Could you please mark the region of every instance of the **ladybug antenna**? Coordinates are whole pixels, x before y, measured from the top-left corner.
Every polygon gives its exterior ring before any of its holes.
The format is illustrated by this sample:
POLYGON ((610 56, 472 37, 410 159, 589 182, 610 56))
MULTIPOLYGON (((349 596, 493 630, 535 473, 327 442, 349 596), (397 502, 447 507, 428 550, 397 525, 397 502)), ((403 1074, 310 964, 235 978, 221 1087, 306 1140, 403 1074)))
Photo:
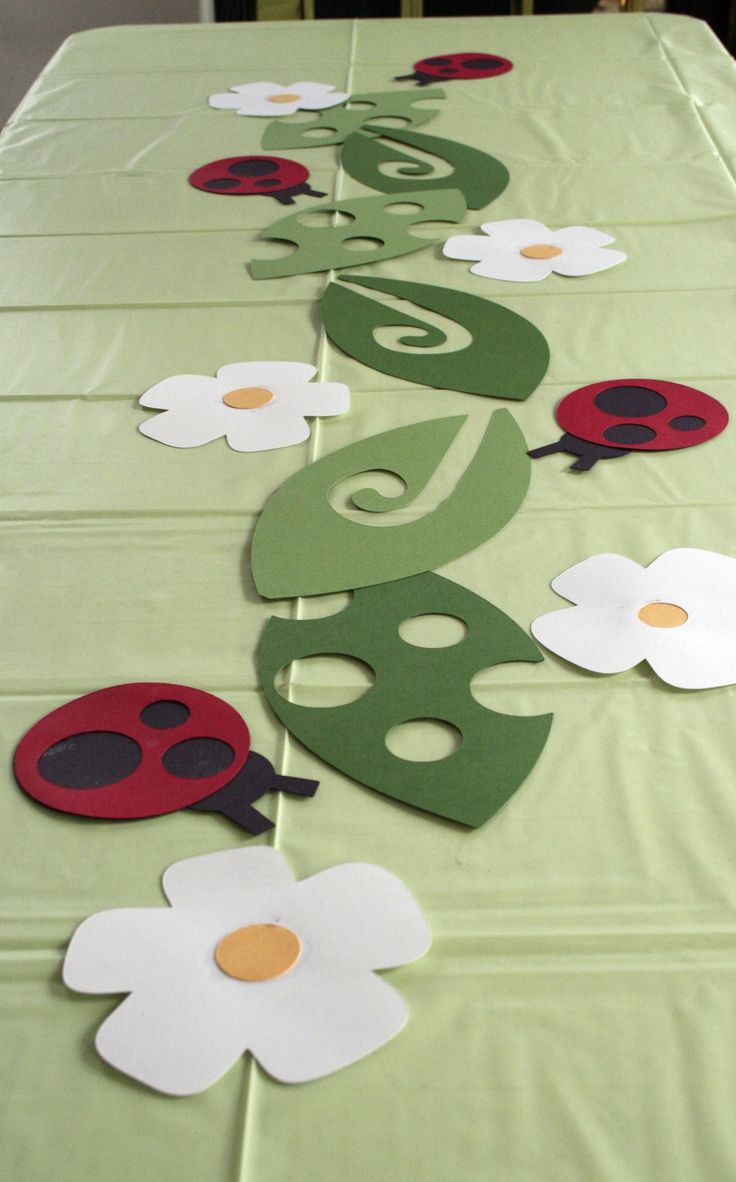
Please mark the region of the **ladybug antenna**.
POLYGON ((568 433, 564 433, 558 441, 526 452, 532 458, 537 458, 559 452, 563 452, 580 457, 576 462, 570 465, 568 470, 575 471, 589 471, 598 460, 613 459, 627 454, 628 449, 614 448, 586 441, 568 433))

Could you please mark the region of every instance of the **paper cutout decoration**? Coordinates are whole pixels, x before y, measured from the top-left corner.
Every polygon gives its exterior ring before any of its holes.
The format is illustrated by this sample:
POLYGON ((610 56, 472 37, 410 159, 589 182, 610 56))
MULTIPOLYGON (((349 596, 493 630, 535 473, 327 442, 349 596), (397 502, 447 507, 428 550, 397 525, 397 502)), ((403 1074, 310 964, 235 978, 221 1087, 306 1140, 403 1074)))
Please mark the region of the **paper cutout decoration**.
POLYGON ((236 362, 219 368, 216 377, 186 374, 166 378, 145 392, 139 400, 141 406, 165 411, 138 425, 143 435, 173 447, 186 448, 199 446, 224 436, 232 449, 241 452, 254 452, 292 446, 309 438, 310 429, 305 416, 330 416, 347 412, 350 404, 350 390, 341 383, 311 382, 317 371, 314 366, 302 362, 236 362))
POLYGON ((466 80, 491 77, 506 73, 513 68, 512 62, 502 57, 474 52, 468 53, 457 53, 426 58, 414 63, 414 73, 394 77, 396 81, 415 80, 419 86, 426 86, 435 81, 466 80))
POLYGON ((438 137, 392 127, 384 129, 373 127, 370 133, 356 132, 347 137, 341 152, 341 164, 349 175, 361 183, 385 193, 392 193, 398 190, 456 188, 462 191, 469 209, 479 209, 494 200, 508 186, 509 174, 504 165, 492 156, 476 148, 438 137), (453 167, 448 175, 433 176, 433 165, 403 153, 393 146, 388 147, 382 142, 386 138, 418 149, 453 167), (388 175, 380 170, 380 165, 398 164, 397 175, 388 175))
POLYGON ((553 272, 563 276, 578 277, 602 271, 625 261, 627 256, 622 251, 605 249, 615 238, 598 230, 576 225, 552 232, 540 222, 527 219, 510 219, 486 223, 481 226, 484 235, 462 235, 451 237, 442 248, 445 256, 453 259, 478 260, 470 272, 486 278, 517 282, 535 282, 545 279, 553 272))
POLYGON ((299 110, 318 111, 344 103, 350 96, 346 93, 336 91, 332 85, 306 81, 284 86, 269 82, 253 82, 234 86, 227 92, 215 94, 209 97, 209 106, 218 109, 230 109, 241 115, 273 118, 295 114, 299 110))
POLYGON ((264 156, 240 156, 214 161, 195 170, 188 178, 192 186, 203 191, 227 195, 261 195, 273 197, 283 205, 294 204, 294 197, 300 193, 314 197, 326 197, 326 193, 314 190, 308 185, 309 171, 302 165, 284 158, 264 156))
POLYGON ((736 558, 700 549, 680 548, 665 552, 646 567, 617 554, 598 554, 571 567, 553 580, 552 589, 578 606, 541 615, 532 623, 532 632, 543 645, 566 660, 596 673, 619 673, 646 661, 664 682, 682 689, 702 689, 736 684, 736 558))
POLYGON ((405 483, 404 493, 387 497, 368 487, 355 492, 350 499, 355 508, 374 513, 403 509, 416 502, 467 417, 463 415, 438 418, 390 430, 339 449, 292 475, 268 501, 255 530, 251 550, 252 571, 259 594, 270 599, 323 594, 397 579, 441 566, 482 544, 512 518, 526 494, 531 473, 523 436, 509 411, 502 409, 494 412, 472 459, 447 498, 423 516, 406 524, 376 527, 343 517, 328 501, 331 489, 346 478, 376 470, 393 472, 405 483))
POLYGON ((266 627, 258 658, 259 672, 266 697, 277 716, 295 737, 322 759, 354 779, 390 797, 469 826, 480 826, 508 800, 534 766, 545 744, 553 716, 520 717, 496 713, 480 705, 469 692, 470 680, 481 669, 512 661, 539 662, 542 657, 519 627, 497 608, 470 591, 432 572, 417 576, 356 591, 352 603, 336 615, 316 620, 271 619, 266 627), (295 660, 326 653, 341 654, 362 660, 375 672, 375 683, 359 700, 336 707, 308 707, 286 701, 273 686, 279 670, 295 660), (446 758, 430 762, 415 762, 397 757, 386 746, 386 736, 395 726, 421 718, 451 723, 462 735, 462 746, 446 758), (449 648, 421 648, 402 639, 398 629, 405 619, 430 613, 453 616, 463 621, 469 630, 462 640, 449 648))
POLYGON ((427 308, 461 324, 472 336, 471 344, 450 352, 423 355, 386 347, 375 339, 376 328, 401 325, 421 333, 399 337, 400 344, 433 349, 448 339, 440 329, 398 309, 396 305, 377 302, 334 282, 327 286, 321 305, 322 322, 328 336, 341 350, 372 369, 424 385, 513 400, 525 400, 539 385, 549 365, 549 347, 542 333, 524 317, 485 298, 436 286, 400 280, 348 275, 339 276, 343 282, 373 289, 427 308))
POLYGON ((249 730, 241 716, 223 700, 202 690, 170 683, 130 683, 108 687, 75 699, 44 716, 25 734, 15 753, 14 772, 21 789, 44 806, 69 814, 104 819, 143 819, 191 807, 221 813, 254 834, 268 831, 274 825, 251 805, 269 790, 313 796, 319 782, 277 774, 267 759, 250 751, 249 730))
POLYGON ((262 146, 266 151, 315 147, 341 144, 351 133, 362 129, 371 133, 373 122, 385 118, 399 119, 411 126, 418 126, 434 118, 438 113, 437 109, 414 105, 429 99, 445 99, 444 90, 435 88, 420 96, 410 93, 392 92, 367 92, 351 95, 347 106, 333 109, 309 121, 292 124, 276 121, 267 126, 262 137, 262 146))
POLYGON ((599 460, 616 458, 630 451, 651 451, 672 450, 695 446, 716 437, 728 424, 729 416, 724 406, 714 398, 697 389, 674 382, 634 378, 602 381, 579 388, 566 396, 556 408, 556 418, 564 433, 557 442, 531 450, 528 454, 535 458, 561 451, 581 457, 569 467, 576 471, 587 471, 599 460))
POLYGON ((264 847, 210 853, 174 863, 163 874, 163 889, 171 906, 109 910, 89 917, 75 931, 64 959, 63 978, 68 988, 85 994, 129 993, 103 1022, 94 1039, 98 1053, 112 1067, 156 1090, 172 1096, 192 1095, 214 1084, 247 1050, 276 1081, 299 1084, 333 1073, 369 1055, 400 1032, 409 1017, 403 997, 375 971, 406 964, 423 956, 431 944, 431 933, 418 904, 401 880, 380 866, 344 863, 297 882, 283 853, 264 847))
POLYGON ((302 222, 304 211, 286 216, 259 233, 258 238, 285 241, 295 244, 298 250, 283 258, 253 260, 249 266, 254 279, 283 277, 375 262, 425 249, 433 244, 433 239, 415 237, 410 232, 410 227, 429 221, 460 222, 466 213, 465 201, 459 190, 436 189, 398 193, 388 196, 373 196, 323 203, 310 209, 309 218, 319 211, 347 215, 348 225, 315 225, 302 222), (408 210, 400 208, 408 202, 412 206, 408 210))

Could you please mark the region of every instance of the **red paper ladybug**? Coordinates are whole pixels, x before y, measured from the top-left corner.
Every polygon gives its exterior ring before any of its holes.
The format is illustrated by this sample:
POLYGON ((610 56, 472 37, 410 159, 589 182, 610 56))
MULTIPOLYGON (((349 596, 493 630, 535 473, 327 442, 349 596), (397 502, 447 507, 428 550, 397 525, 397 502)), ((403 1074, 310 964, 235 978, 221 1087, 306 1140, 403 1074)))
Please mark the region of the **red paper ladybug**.
POLYGON ((22 739, 15 753, 14 772, 21 789, 42 804, 62 812, 96 818, 127 819, 154 817, 186 807, 221 812, 251 832, 260 833, 272 828, 272 823, 252 807, 252 802, 271 789, 312 796, 318 782, 277 775, 267 759, 250 750, 250 736, 245 722, 233 708, 214 695, 190 687, 164 683, 129 683, 103 689, 71 701, 40 719, 22 739))
POLYGON ((724 406, 714 398, 694 388, 673 382, 645 379, 622 379, 595 383, 580 388, 567 395, 557 407, 556 418, 565 433, 557 442, 529 451, 532 458, 562 451, 581 457, 570 468, 579 471, 588 470, 600 459, 616 458, 630 451, 672 450, 695 446, 713 438, 722 432, 728 423, 728 414, 724 406))
POLYGON ((268 156, 244 156, 217 160, 198 168, 188 177, 190 184, 203 191, 228 195, 270 195, 284 205, 294 204, 294 195, 302 193, 315 197, 325 197, 325 193, 312 190, 308 183, 309 173, 306 167, 288 159, 268 156))
POLYGON ((433 82, 460 79, 464 80, 491 77, 506 73, 512 69, 512 62, 500 56, 476 53, 458 53, 422 59, 414 64, 414 73, 395 77, 395 80, 415 80, 419 86, 426 86, 433 82))

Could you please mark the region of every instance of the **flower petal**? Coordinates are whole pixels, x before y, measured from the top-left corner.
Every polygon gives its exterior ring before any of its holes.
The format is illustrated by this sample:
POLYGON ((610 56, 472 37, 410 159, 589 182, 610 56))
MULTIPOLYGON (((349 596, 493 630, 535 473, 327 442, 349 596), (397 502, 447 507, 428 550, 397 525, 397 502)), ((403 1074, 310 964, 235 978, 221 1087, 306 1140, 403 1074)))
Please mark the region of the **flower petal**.
POLYGON ((284 384, 297 383, 307 383, 317 372, 316 367, 308 363, 276 361, 256 361, 226 364, 217 370, 217 380, 224 394, 229 389, 245 386, 262 386, 275 391, 284 384))
POLYGON ((165 410, 180 408, 184 402, 195 405, 219 402, 227 388, 223 388, 216 378, 201 375, 183 374, 166 378, 147 390, 139 399, 139 405, 149 408, 165 410))
POLYGON ((587 248, 597 248, 611 244, 616 240, 613 236, 597 229, 583 226, 571 226, 553 232, 552 240, 554 244, 566 249, 587 248))
POLYGON ((171 978, 168 989, 142 989, 127 997, 100 1026, 95 1041, 98 1052, 112 1067, 157 1090, 175 1096, 190 1095, 201 1091, 217 1081, 243 1053, 245 1048, 243 1000, 237 989, 193 988, 188 981, 171 978))
POLYGON ((611 674, 630 669, 646 658, 645 645, 639 621, 629 612, 620 613, 585 606, 564 609, 543 615, 532 621, 531 630, 535 638, 548 649, 568 661, 581 667, 598 673, 611 674))
POLYGON ((263 846, 246 849, 233 849, 189 858, 170 865, 163 875, 162 883, 165 894, 174 906, 208 911, 238 901, 246 903, 292 888, 296 880, 283 854, 269 847, 263 846))
POLYGON ((704 689, 736 684, 736 625, 732 619, 729 631, 709 627, 707 620, 702 623, 689 618, 682 626, 670 629, 648 629, 646 658, 656 674, 666 683, 681 689, 704 689))
POLYGON ((484 233, 492 237, 494 245, 508 245, 517 250, 531 243, 548 242, 552 233, 547 226, 540 222, 532 219, 507 219, 499 221, 484 223, 480 227, 484 233))
POLYGON ((302 94, 299 103, 299 108, 303 110, 318 110, 330 108, 345 102, 350 97, 349 93, 334 91, 329 87, 324 87, 320 84, 294 83, 294 91, 302 94), (315 90, 313 94, 306 89, 319 86, 319 91, 315 90))
POLYGON ((401 995, 386 982, 370 973, 343 973, 338 977, 319 973, 299 972, 298 968, 283 981, 289 981, 288 1002, 286 993, 271 1021, 263 1022, 248 1044, 252 1054, 272 1077, 284 1083, 298 1083, 320 1078, 358 1061, 394 1037, 407 1022, 408 1009, 401 995))
POLYGON ((239 103, 238 115, 273 118, 296 114, 299 108, 299 101, 274 103, 268 99, 250 98, 239 103))
POLYGON ((138 430, 146 436, 155 440, 173 447, 188 448, 203 445, 223 436, 225 432, 225 426, 220 415, 205 407, 199 412, 188 412, 184 408, 175 410, 167 410, 139 424, 138 430))
POLYGON ((216 109, 236 109, 240 107, 242 103, 241 97, 237 94, 226 92, 210 95, 208 101, 210 107, 216 109))
POLYGON ((288 390, 280 390, 278 401, 305 416, 328 416, 342 414, 350 409, 350 392, 348 387, 341 383, 326 383, 312 383, 302 386, 295 386, 288 390))
POLYGON ((517 282, 535 282, 547 278, 552 271, 554 260, 537 260, 525 258, 518 253, 514 255, 500 252, 492 254, 488 253, 483 259, 471 268, 471 272, 487 278, 517 282))
POLYGON ((248 97, 259 98, 268 97, 276 94, 287 93, 289 89, 278 83, 265 81, 261 82, 252 82, 235 85, 229 89, 239 95, 248 97))
POLYGON ((139 986, 157 972, 162 956, 167 962, 178 961, 177 949, 183 934, 178 916, 168 907, 115 909, 99 913, 82 922, 72 936, 63 964, 63 981, 70 989, 85 993, 105 993, 128 992, 139 986))
POLYGON ((551 260, 552 268, 557 274, 572 277, 577 277, 596 273, 610 268, 626 260, 627 256, 624 252, 603 248, 592 250, 585 248, 566 249, 563 254, 551 260))
POLYGON ((331 964, 343 964, 350 968, 376 969, 393 967, 413 961, 424 955, 431 943, 431 933, 426 920, 414 897, 400 879, 385 869, 371 864, 347 863, 333 867, 302 881, 286 908, 285 921, 304 933, 318 958, 331 964))
POLYGON ((646 569, 627 557, 615 554, 605 553, 589 557, 566 570, 552 580, 551 588, 561 596, 575 603, 614 610, 623 600, 632 605, 644 605, 651 597, 648 591, 650 580, 646 569))
POLYGON ((450 238, 444 243, 443 253, 446 257, 464 260, 478 260, 484 257, 488 245, 479 235, 458 235, 450 238))
POLYGON ((727 555, 695 548, 679 548, 665 552, 652 562, 647 569, 647 589, 651 599, 663 600, 680 603, 679 599, 670 599, 669 595, 682 595, 685 590, 688 604, 679 604, 692 612, 696 606, 701 611, 722 613, 723 623, 728 624, 736 619, 736 559, 727 555))
POLYGON ((239 452, 253 452, 273 450, 298 444, 309 438, 310 428, 303 416, 297 413, 279 400, 257 409, 235 413, 227 429, 227 442, 232 449, 239 452))

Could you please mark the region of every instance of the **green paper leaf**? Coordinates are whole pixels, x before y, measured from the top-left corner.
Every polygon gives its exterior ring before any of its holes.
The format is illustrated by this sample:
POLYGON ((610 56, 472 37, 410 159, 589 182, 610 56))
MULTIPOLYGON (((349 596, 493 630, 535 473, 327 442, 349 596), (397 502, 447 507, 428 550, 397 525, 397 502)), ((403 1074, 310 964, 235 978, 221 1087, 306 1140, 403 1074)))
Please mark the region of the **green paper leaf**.
POLYGON ((386 193, 415 188, 457 188, 463 192, 469 209, 479 209, 494 200, 508 186, 509 172, 500 161, 480 150, 451 140, 392 127, 381 129, 373 127, 370 132, 380 131, 381 137, 355 131, 346 140, 341 151, 341 164, 349 175, 361 183, 386 193), (383 143, 383 138, 409 145, 452 166, 450 174, 439 176, 433 175, 433 166, 383 143), (397 175, 388 175, 380 170, 380 165, 398 164, 397 175))
POLYGON ((349 134, 362 129, 370 133, 374 130, 368 125, 369 121, 388 118, 400 118, 417 127, 436 117, 438 109, 415 105, 427 99, 444 99, 446 93, 440 88, 430 88, 421 93, 400 91, 382 92, 369 92, 351 95, 346 105, 334 107, 321 112, 313 119, 306 122, 289 123, 282 119, 275 120, 266 126, 262 140, 262 149, 271 151, 341 144, 349 134), (372 105, 358 108, 352 105, 359 102, 372 105))
POLYGON ((524 317, 483 297, 435 286, 400 280, 344 275, 342 281, 381 291, 437 312, 462 325, 473 337, 469 346, 450 352, 423 355, 401 351, 379 344, 374 335, 376 328, 392 326, 420 329, 423 336, 402 336, 399 343, 429 349, 445 343, 447 337, 441 330, 399 310, 395 305, 376 302, 336 283, 329 283, 322 300, 321 313, 326 334, 343 352, 375 370, 424 385, 520 401, 528 398, 542 380, 549 364, 549 347, 542 333, 524 317))
POLYGON ((357 591, 351 604, 337 615, 315 620, 270 619, 258 655, 259 674, 269 704, 290 732, 315 754, 344 773, 390 797, 469 826, 481 825, 507 801, 533 768, 545 744, 553 715, 511 716, 488 710, 473 698, 468 687, 474 675, 485 668, 512 661, 539 662, 542 656, 530 639, 509 617, 481 597, 434 573, 425 574, 357 591), (375 673, 375 684, 356 701, 335 707, 307 707, 286 701, 273 686, 278 672, 294 660, 322 654, 342 654, 366 662, 375 673), (399 758, 386 748, 386 733, 403 722, 429 718, 450 723, 460 731, 463 741, 458 750, 442 760, 416 762, 399 758), (405 642, 398 632, 403 620, 431 612, 461 618, 469 631, 458 644, 441 648, 424 648, 405 642))
POLYGON ((260 232, 257 238, 282 240, 296 244, 297 250, 284 258, 253 260, 249 266, 254 279, 282 277, 374 262, 418 251, 432 245, 434 239, 414 237, 409 227, 428 221, 461 222, 466 212, 465 200, 459 190, 429 190, 388 196, 374 196, 322 203, 286 216, 260 232), (349 224, 333 225, 313 225, 314 213, 349 214, 349 224), (356 250, 345 244, 360 239, 372 240, 356 250), (391 210, 407 202, 414 207, 408 211, 391 210))
POLYGON ((511 519, 525 496, 531 473, 524 437, 508 410, 495 411, 472 459, 447 498, 421 518, 399 525, 372 526, 342 516, 327 500, 333 486, 357 474, 380 470, 397 474, 407 487, 398 497, 387 497, 367 487, 351 495, 355 508, 377 513, 402 509, 416 501, 467 417, 463 415, 438 418, 390 430, 347 446, 319 460, 292 476, 269 500, 255 530, 250 556, 257 591, 266 598, 318 595, 393 580, 441 566, 482 544, 511 519))

